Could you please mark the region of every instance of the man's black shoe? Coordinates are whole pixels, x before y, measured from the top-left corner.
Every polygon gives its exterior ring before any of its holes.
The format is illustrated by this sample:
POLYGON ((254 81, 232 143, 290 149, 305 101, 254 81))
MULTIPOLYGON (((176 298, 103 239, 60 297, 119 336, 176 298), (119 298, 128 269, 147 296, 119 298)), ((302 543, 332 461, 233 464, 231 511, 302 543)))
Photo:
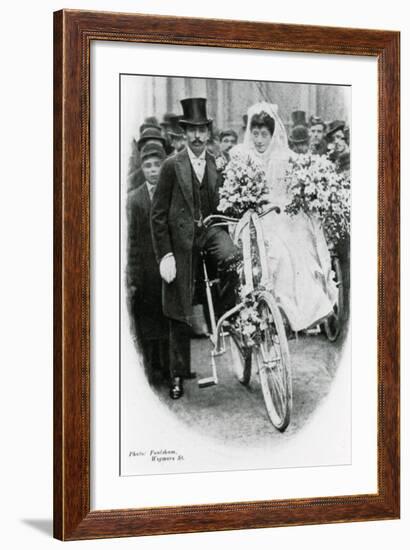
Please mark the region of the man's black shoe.
POLYGON ((180 398, 183 394, 183 385, 182 378, 180 377, 175 377, 173 378, 170 390, 170 397, 175 400, 180 398))

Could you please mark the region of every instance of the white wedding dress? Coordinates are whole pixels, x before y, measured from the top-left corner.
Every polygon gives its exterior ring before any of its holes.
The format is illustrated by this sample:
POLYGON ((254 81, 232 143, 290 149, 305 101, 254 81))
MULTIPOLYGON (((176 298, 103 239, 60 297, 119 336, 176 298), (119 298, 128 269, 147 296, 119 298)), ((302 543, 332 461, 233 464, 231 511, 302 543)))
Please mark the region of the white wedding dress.
POLYGON ((316 324, 332 312, 337 296, 337 288, 333 279, 334 274, 331 268, 331 260, 323 231, 319 222, 303 213, 291 216, 283 212, 288 200, 286 185, 284 176, 290 156, 294 154, 288 147, 287 135, 283 123, 277 113, 277 105, 262 102, 248 108, 248 123, 243 143, 232 148, 230 152, 231 158, 248 154, 260 162, 265 169, 269 191, 269 206, 275 205, 280 207, 281 213, 270 212, 261 219, 267 252, 268 266, 273 285, 273 291, 279 305, 285 314, 292 329, 298 331, 306 329, 316 324), (275 130, 271 141, 265 152, 259 153, 255 148, 251 137, 250 124, 253 115, 265 111, 275 120, 275 130))

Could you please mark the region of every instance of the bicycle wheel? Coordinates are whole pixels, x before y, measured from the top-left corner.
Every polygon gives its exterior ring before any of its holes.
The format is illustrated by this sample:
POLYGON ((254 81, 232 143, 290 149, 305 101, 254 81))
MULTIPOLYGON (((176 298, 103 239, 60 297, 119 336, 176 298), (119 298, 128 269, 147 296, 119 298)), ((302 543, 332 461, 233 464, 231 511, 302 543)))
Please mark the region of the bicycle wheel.
POLYGON ((232 329, 228 330, 230 337, 230 344, 232 356, 232 369, 239 382, 245 386, 249 385, 251 375, 252 363, 252 356, 251 349, 243 346, 240 336, 232 329))
POLYGON ((337 340, 341 331, 344 317, 344 292, 342 272, 339 258, 334 257, 332 261, 332 268, 335 274, 335 281, 338 288, 338 294, 336 303, 334 306, 333 312, 323 323, 325 333, 329 341, 334 342, 337 340))
POLYGON ((262 292, 258 299, 258 311, 263 323, 261 331, 261 343, 253 349, 258 367, 263 395, 268 415, 272 423, 279 431, 283 432, 289 424, 292 407, 292 387, 290 357, 286 335, 281 314, 273 296, 267 292, 262 292))

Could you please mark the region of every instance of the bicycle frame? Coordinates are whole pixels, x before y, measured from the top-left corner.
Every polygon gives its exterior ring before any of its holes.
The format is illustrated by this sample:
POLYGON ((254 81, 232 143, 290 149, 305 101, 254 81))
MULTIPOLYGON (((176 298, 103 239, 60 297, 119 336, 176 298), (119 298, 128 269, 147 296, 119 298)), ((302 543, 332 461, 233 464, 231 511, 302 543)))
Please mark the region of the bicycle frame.
MULTIPOLYGON (((244 261, 245 287, 246 294, 255 290, 253 280, 252 270, 251 251, 250 224, 253 223, 256 233, 262 273, 261 285, 269 287, 268 270, 262 227, 260 222, 260 218, 272 211, 281 212, 278 207, 273 206, 269 209, 260 215, 253 211, 248 211, 239 219, 215 215, 210 216, 204 220, 204 225, 209 226, 216 219, 223 221, 212 225, 225 226, 231 224, 235 224, 234 244, 238 244, 239 238, 243 234, 242 244, 244 261)), ((209 387, 218 383, 217 371, 215 357, 226 352, 225 339, 225 334, 223 331, 223 325, 230 317, 237 314, 245 305, 241 302, 229 310, 216 322, 215 311, 212 296, 212 287, 215 281, 211 281, 208 276, 205 259, 203 259, 204 280, 205 284, 207 302, 212 331, 209 337, 213 346, 211 353, 211 360, 212 376, 198 380, 199 387, 209 387)))
POLYGON ((216 356, 221 355, 226 351, 224 335, 222 328, 224 322, 231 316, 235 314, 245 306, 241 303, 227 311, 216 323, 216 318, 211 289, 214 283, 215 282, 209 279, 205 261, 203 258, 204 279, 206 291, 207 302, 211 325, 212 332, 209 336, 211 342, 213 346, 211 353, 211 360, 212 376, 198 380, 198 385, 202 388, 218 384, 218 379, 215 358, 216 356))

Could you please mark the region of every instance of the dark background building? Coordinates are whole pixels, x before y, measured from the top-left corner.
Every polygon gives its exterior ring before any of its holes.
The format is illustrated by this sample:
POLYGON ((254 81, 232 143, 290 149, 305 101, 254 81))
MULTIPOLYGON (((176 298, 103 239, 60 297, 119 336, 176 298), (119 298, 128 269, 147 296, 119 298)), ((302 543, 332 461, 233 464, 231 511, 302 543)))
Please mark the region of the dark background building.
POLYGON ((126 100, 126 123, 125 134, 129 139, 138 134, 138 129, 145 117, 155 115, 160 121, 165 112, 181 113, 180 100, 187 97, 206 97, 208 101, 208 113, 218 128, 233 128, 242 137, 243 116, 251 105, 257 102, 264 101, 277 104, 280 116, 288 128, 290 124, 292 110, 304 110, 308 119, 311 114, 319 115, 326 121, 337 119, 345 120, 350 124, 350 87, 346 86, 276 82, 270 82, 172 77, 157 77, 128 75, 122 77, 121 84, 123 88, 123 100, 126 100))

